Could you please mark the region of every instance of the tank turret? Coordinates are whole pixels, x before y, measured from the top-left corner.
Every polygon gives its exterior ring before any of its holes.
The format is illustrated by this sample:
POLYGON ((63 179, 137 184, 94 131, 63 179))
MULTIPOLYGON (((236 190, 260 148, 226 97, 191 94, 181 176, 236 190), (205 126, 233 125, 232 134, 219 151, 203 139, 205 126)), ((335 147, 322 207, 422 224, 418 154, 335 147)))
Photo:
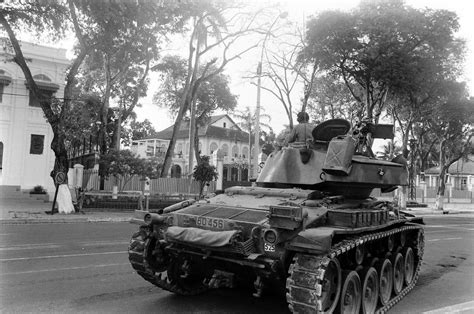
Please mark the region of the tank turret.
POLYGON ((312 130, 313 139, 306 142, 296 142, 270 154, 257 180, 258 185, 264 187, 296 187, 306 189, 314 189, 326 192, 330 194, 364 198, 369 196, 374 188, 380 188, 385 192, 390 191, 401 185, 407 185, 407 170, 400 157, 392 161, 387 161, 376 159, 370 147, 370 142, 376 138, 393 138, 393 125, 377 125, 367 122, 358 123, 353 129, 348 121, 340 119, 334 119, 321 123, 312 130))

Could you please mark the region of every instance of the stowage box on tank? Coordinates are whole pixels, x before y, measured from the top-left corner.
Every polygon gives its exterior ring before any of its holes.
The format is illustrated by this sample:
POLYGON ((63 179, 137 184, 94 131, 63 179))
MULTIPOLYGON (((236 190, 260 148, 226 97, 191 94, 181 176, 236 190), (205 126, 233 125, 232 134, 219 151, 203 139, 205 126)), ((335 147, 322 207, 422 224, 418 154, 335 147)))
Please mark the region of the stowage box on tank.
POLYGON ((312 131, 313 141, 306 143, 296 143, 271 153, 254 186, 228 188, 222 193, 197 201, 192 200, 173 205, 157 213, 137 211, 132 222, 139 224, 139 229, 132 237, 129 248, 129 259, 132 266, 142 278, 163 289, 181 295, 194 295, 216 288, 230 288, 245 282, 253 283, 255 298, 270 291, 267 287, 280 287, 291 311, 295 313, 362 313, 386 312, 413 288, 419 276, 424 247, 423 220, 401 211, 395 203, 370 198, 371 191, 378 187, 385 193, 407 183, 407 169, 403 158, 386 161, 375 159, 370 147, 371 138, 393 138, 393 127, 365 122, 352 127, 346 120, 336 119, 321 123, 312 131))

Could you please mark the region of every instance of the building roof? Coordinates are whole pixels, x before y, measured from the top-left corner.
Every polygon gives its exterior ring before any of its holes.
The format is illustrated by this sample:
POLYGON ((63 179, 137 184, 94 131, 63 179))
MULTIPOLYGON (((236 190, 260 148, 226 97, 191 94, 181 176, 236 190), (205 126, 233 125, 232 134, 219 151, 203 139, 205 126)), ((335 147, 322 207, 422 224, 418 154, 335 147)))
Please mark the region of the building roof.
MULTIPOLYGON (((214 126, 210 125, 225 117, 229 119, 234 122, 228 115, 218 115, 216 116, 211 116, 209 124, 205 126, 198 128, 198 137, 207 137, 219 139, 224 139, 243 142, 247 143, 249 139, 249 134, 241 130, 240 128, 236 129, 226 128, 214 126)), ((171 140, 174 126, 173 125, 159 132, 154 136, 145 139, 156 139, 171 140)), ((177 139, 185 139, 189 138, 190 120, 182 122, 177 134, 177 139)), ((253 136, 251 141, 254 142, 253 136)))
MULTIPOLYGON (((455 162, 449 167, 448 172, 449 174, 454 175, 474 175, 474 155, 469 155, 466 159, 462 159, 455 162)), ((436 167, 430 168, 425 171, 426 174, 439 174, 440 172, 440 166, 436 167)))
POLYGON ((211 116, 210 119, 209 125, 211 125, 224 118, 227 117, 227 119, 229 119, 238 130, 242 130, 241 129, 238 125, 238 124, 234 122, 232 118, 228 115, 227 114, 223 114, 221 115, 211 116))

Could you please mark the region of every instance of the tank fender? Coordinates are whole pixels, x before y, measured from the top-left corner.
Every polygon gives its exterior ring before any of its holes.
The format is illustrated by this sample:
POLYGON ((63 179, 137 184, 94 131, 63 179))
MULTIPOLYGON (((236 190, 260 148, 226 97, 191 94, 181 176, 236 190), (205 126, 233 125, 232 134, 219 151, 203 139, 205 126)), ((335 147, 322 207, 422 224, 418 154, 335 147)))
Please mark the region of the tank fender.
POLYGON ((308 252, 313 252, 322 253, 330 251, 334 232, 334 228, 320 227, 317 228, 310 228, 302 231, 298 233, 298 235, 287 244, 287 249, 292 250, 308 252))

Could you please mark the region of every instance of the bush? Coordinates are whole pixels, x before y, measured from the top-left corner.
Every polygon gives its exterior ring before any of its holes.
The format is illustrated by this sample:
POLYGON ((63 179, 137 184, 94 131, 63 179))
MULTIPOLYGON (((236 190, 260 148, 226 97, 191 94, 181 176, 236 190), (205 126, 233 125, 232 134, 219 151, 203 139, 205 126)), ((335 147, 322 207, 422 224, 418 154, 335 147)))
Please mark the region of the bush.
POLYGON ((38 185, 34 187, 32 191, 30 191, 30 194, 46 194, 46 192, 44 188, 40 185, 38 185))
POLYGON ((209 160, 209 156, 201 156, 200 160, 197 166, 194 167, 193 176, 194 179, 199 182, 200 188, 199 198, 203 197, 202 196, 203 190, 205 185, 209 183, 210 181, 217 180, 218 176, 217 170, 215 166, 211 165, 210 164, 209 160))

